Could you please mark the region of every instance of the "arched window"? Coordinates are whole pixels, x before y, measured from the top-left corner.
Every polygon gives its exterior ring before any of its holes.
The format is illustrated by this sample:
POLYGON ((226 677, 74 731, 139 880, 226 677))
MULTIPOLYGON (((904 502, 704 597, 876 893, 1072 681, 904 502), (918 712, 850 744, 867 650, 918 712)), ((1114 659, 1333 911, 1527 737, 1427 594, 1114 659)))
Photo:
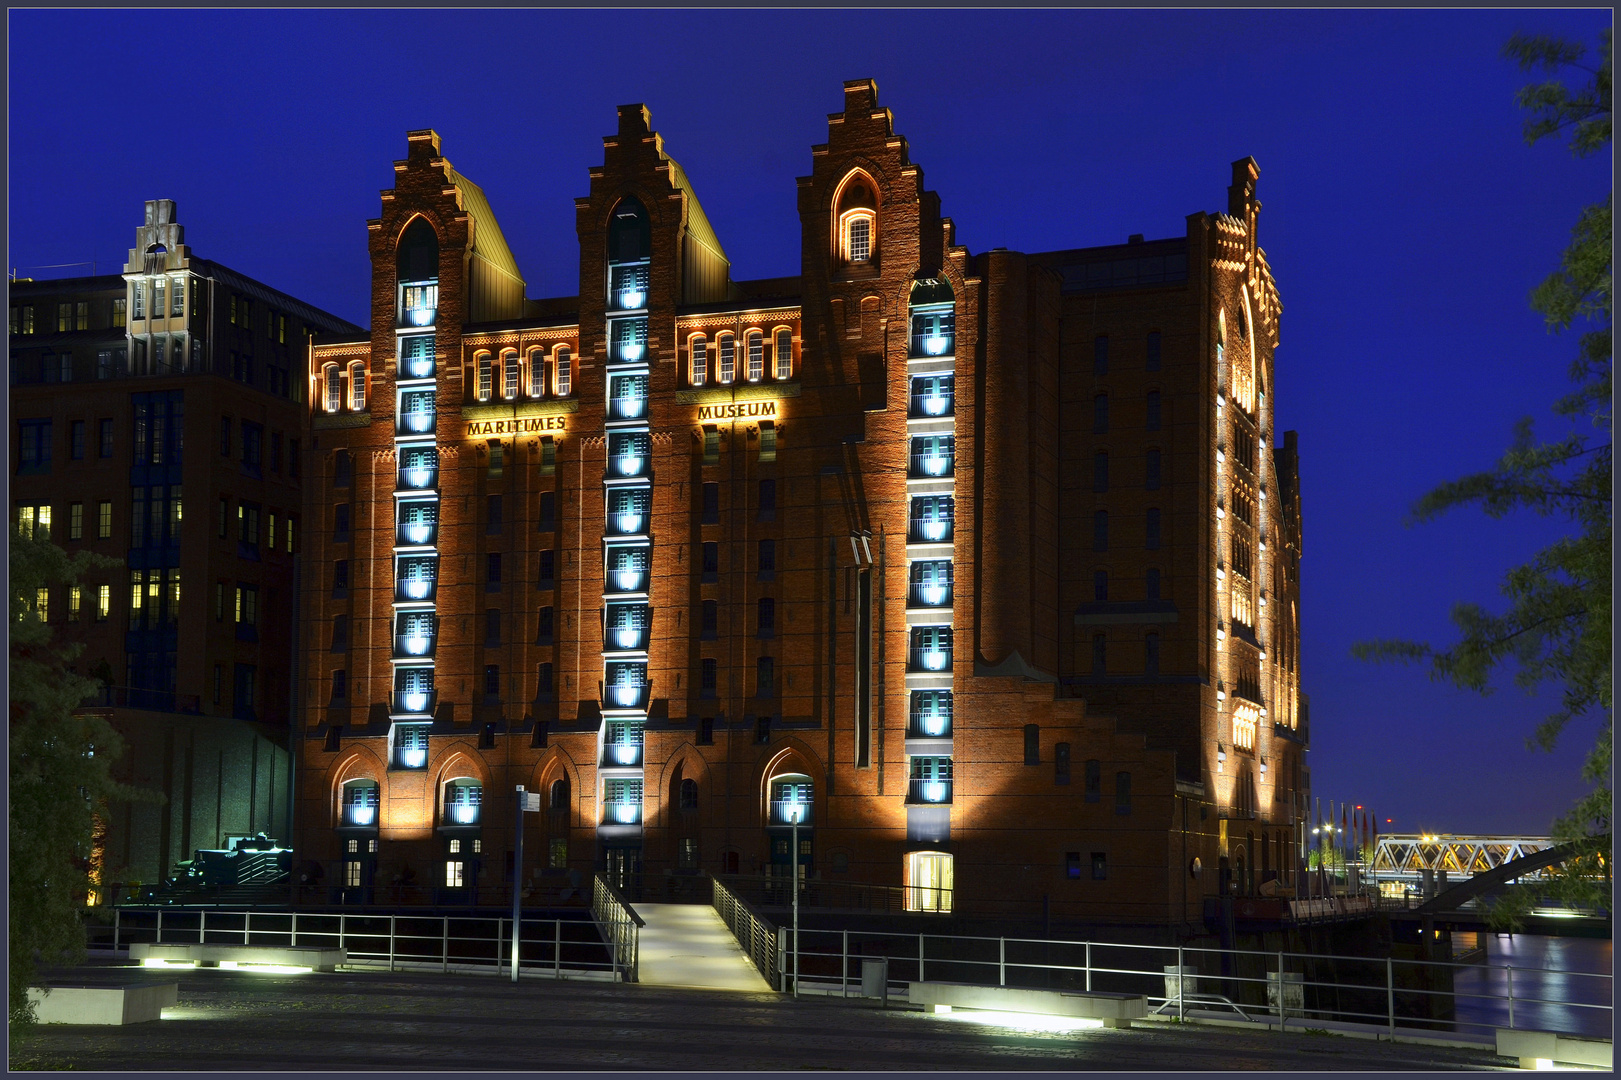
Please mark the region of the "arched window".
POLYGON ((367 387, 366 364, 362 361, 355 361, 350 364, 348 369, 350 410, 357 413, 364 412, 366 408, 367 387))
POLYGON ((322 367, 322 380, 324 391, 324 408, 327 413, 338 413, 342 407, 342 389, 338 364, 329 362, 322 367))
POLYGON ((787 328, 780 328, 775 333, 774 360, 774 377, 779 380, 785 380, 792 377, 792 331, 787 328))
POLYGON ((570 785, 567 778, 561 778, 550 784, 549 797, 549 809, 556 811, 565 811, 569 809, 570 797, 570 785))
POLYGON ((945 356, 954 352, 955 326, 954 292, 946 279, 921 279, 914 281, 909 298, 910 326, 910 357, 945 356))
POLYGON ((467 825, 479 824, 482 799, 482 785, 478 780, 464 777, 451 780, 446 784, 444 794, 445 818, 446 824, 467 825))
POLYGON ((429 326, 435 322, 437 303, 437 286, 439 255, 437 236, 425 218, 417 217, 407 228, 401 237, 397 250, 397 277, 400 289, 399 304, 400 324, 414 326, 429 326))
POLYGON ((376 827, 378 823, 378 814, 380 790, 377 781, 369 779, 359 779, 346 782, 343 787, 341 825, 355 827, 376 827))
POLYGON ((717 381, 723 385, 731 384, 734 380, 735 374, 735 338, 728 333, 718 338, 718 352, 717 381))
POLYGON ((554 392, 559 397, 568 397, 571 393, 572 379, 571 356, 569 347, 559 345, 555 351, 554 370, 554 392))
POLYGON ((747 379, 751 382, 760 382, 764 376, 763 336, 759 330, 752 330, 746 335, 747 361, 747 379))
POLYGON ((516 350, 508 350, 502 354, 503 386, 503 398, 507 400, 514 400, 518 397, 520 382, 519 358, 516 350))
POLYGON ((871 263, 876 257, 877 221, 877 199, 870 180, 861 174, 850 180, 840 195, 837 211, 838 251, 840 261, 846 265, 857 266, 871 263))
POLYGON ((487 352, 481 352, 476 355, 475 361, 476 367, 476 397, 479 402, 488 402, 492 395, 492 364, 491 355, 487 352))
POLYGON ((547 366, 544 351, 539 348, 534 348, 528 351, 529 379, 529 388, 528 393, 531 398, 543 398, 546 393, 546 372, 547 366))
POLYGON ((708 380, 709 357, 708 352, 708 343, 701 334, 692 338, 689 347, 689 361, 690 385, 694 387, 702 387, 708 380))
POLYGON ((679 808, 685 810, 693 810, 698 808, 698 786, 696 780, 689 778, 685 778, 680 781, 678 800, 679 808))

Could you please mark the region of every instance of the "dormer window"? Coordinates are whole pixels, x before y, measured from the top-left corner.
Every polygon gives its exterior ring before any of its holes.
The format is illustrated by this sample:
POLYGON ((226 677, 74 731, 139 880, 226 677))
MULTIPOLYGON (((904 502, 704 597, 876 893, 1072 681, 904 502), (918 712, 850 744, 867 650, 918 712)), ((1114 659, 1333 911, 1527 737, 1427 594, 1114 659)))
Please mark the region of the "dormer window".
POLYGON ((877 198, 870 179, 858 174, 849 181, 839 197, 837 211, 838 256, 841 263, 853 267, 867 264, 875 261, 877 232, 877 198))

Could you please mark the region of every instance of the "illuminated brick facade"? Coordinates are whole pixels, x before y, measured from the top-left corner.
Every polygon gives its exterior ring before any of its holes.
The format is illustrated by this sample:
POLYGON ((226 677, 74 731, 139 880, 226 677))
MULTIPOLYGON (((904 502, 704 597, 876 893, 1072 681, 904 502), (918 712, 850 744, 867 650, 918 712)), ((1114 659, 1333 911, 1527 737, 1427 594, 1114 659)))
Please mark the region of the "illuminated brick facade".
POLYGON ((1246 892, 1293 863, 1294 807, 1303 805, 1305 731, 1295 709, 1299 530, 1293 443, 1271 450, 1271 360, 1280 305, 1255 239, 1254 162, 1238 162, 1227 215, 1193 214, 1185 238, 1037 255, 960 248, 870 81, 856 81, 799 183, 803 272, 796 278, 735 282, 715 231, 641 106, 627 106, 577 209, 579 296, 532 301, 481 190, 450 167, 433 132, 415 132, 371 230, 373 333, 313 350, 306 642, 299 848, 358 900, 408 867, 446 903, 504 884, 517 784, 544 796, 525 841, 537 874, 604 868, 654 895, 667 874, 789 872, 788 820, 802 818, 801 873, 826 880, 909 885, 914 907, 1024 917, 1047 901, 1055 918, 1174 924, 1193 919, 1228 874, 1246 892))

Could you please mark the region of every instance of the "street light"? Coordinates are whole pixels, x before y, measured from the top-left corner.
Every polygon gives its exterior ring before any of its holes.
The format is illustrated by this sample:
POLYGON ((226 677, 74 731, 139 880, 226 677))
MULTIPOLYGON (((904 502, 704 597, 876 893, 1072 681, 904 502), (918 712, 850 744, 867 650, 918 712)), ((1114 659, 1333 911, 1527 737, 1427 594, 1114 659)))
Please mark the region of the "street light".
POLYGON ((797 999, 799 968, 799 950, 798 946, 799 920, 799 853, 798 828, 805 804, 796 801, 787 804, 785 811, 790 818, 791 828, 791 847, 790 869, 793 891, 792 904, 793 952, 793 983, 792 996, 797 999))

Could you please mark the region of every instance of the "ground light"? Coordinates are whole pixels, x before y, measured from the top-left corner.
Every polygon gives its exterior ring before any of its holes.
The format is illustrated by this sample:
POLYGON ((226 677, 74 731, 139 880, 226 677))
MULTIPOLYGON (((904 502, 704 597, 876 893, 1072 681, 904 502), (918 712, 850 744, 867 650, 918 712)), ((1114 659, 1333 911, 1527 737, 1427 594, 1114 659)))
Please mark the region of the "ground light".
POLYGON ((948 1020, 1045 1032, 1063 1032, 1104 1028, 1103 1021, 1095 1018, 1054 1016, 1050 1015, 983 1010, 956 1010, 949 1006, 937 1006, 936 1015, 948 1020))

